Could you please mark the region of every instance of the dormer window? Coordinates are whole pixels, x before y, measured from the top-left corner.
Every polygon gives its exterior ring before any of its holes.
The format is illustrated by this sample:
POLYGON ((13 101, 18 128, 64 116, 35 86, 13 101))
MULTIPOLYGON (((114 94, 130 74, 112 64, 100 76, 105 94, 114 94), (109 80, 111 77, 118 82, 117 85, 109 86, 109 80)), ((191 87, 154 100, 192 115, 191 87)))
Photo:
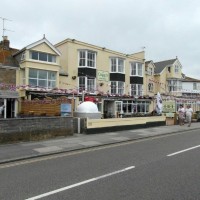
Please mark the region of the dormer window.
POLYGON ((30 57, 31 59, 45 62, 49 62, 52 63, 50 62, 56 63, 56 56, 51 54, 46 53, 42 52, 32 51, 30 53, 30 57))

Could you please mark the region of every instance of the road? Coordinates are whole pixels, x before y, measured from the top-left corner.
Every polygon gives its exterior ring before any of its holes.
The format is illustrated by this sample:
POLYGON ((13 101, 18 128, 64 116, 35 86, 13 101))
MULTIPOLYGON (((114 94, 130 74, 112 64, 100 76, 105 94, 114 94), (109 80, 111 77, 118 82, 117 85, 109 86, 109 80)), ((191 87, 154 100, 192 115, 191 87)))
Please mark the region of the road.
POLYGON ((162 136, 118 144, 109 145, 104 147, 98 147, 90 149, 29 160, 4 165, 0 165, 0 200, 32 200, 36 199, 49 200, 131 200, 196 200, 200 199, 200 175, 199 171, 200 167, 200 134, 197 129, 192 131, 162 136))

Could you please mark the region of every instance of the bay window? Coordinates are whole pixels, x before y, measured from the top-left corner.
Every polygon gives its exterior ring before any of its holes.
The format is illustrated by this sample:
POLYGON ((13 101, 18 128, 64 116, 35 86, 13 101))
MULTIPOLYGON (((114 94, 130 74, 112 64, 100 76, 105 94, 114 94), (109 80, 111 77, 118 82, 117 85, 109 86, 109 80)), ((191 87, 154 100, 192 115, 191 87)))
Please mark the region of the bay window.
POLYGON ((130 92, 131 96, 142 96, 142 86, 144 85, 140 84, 131 84, 130 87, 130 92))
POLYGON ((40 87, 47 88, 47 89, 56 87, 56 72, 43 70, 35 69, 29 69, 29 85, 33 87, 36 87, 34 86, 40 87))
POLYGON ((111 72, 118 73, 124 73, 124 59, 118 58, 111 58, 111 72))
POLYGON ((124 85, 125 83, 121 81, 111 81, 111 94, 114 95, 118 94, 119 95, 123 95, 124 93, 124 85))
POLYGON ((96 68, 96 53, 92 51, 86 50, 80 50, 79 53, 79 67, 89 67, 96 68))
POLYGON ((96 83, 95 85, 96 81, 95 78, 88 77, 82 76, 80 77, 79 78, 79 91, 80 93, 84 91, 87 92, 91 93, 95 93, 96 89, 95 87, 96 83))

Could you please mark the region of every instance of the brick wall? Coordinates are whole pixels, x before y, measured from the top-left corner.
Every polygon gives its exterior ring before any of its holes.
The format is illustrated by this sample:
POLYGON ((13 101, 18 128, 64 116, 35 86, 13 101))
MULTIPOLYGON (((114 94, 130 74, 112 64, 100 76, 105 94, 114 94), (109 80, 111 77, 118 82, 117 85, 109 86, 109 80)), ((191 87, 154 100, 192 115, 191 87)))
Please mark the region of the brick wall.
POLYGON ((10 84, 14 84, 15 86, 16 82, 16 70, 6 69, 2 69, 4 68, 0 69, 0 82, 3 83, 10 84))
POLYGON ((71 117, 34 117, 32 118, 27 118, 5 119, 0 119, 0 143, 7 143, 21 141, 25 141, 38 140, 50 138, 57 136, 66 136, 73 135, 74 131, 73 124, 73 118, 71 117))

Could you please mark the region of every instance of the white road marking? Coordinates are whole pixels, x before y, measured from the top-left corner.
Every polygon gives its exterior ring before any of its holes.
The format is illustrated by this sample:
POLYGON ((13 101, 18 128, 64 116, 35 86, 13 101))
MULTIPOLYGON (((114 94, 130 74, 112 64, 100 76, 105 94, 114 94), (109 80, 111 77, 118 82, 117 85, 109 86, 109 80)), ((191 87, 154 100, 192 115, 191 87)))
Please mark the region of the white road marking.
POLYGON ((186 149, 180 151, 170 154, 166 155, 169 156, 173 156, 184 152, 197 148, 199 148, 200 146, 199 144, 198 146, 196 146, 186 149))
POLYGON ((111 173, 106 174, 101 176, 89 179, 78 183, 74 184, 58 189, 42 194, 37 196, 26 199, 27 200, 35 200, 40 199, 44 197, 52 195, 63 191, 68 190, 72 188, 80 186, 91 182, 96 181, 100 179, 101 179, 117 174, 130 170, 135 168, 135 166, 131 166, 126 168, 125 168, 121 170, 115 171, 111 173))

